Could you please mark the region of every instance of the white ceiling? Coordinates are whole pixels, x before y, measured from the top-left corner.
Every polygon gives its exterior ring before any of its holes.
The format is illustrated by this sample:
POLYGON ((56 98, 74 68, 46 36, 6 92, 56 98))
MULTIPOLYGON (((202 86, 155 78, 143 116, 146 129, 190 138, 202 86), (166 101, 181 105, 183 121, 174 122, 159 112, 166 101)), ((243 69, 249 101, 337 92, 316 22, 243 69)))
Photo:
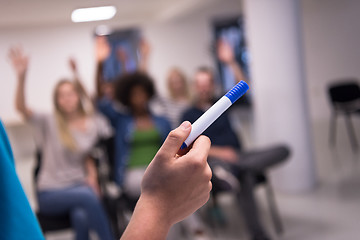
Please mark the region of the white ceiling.
POLYGON ((38 26, 60 24, 71 24, 70 16, 72 11, 77 8, 98 6, 113 5, 117 7, 117 13, 114 18, 106 23, 112 23, 148 21, 160 21, 179 16, 189 11, 193 10, 217 0, 104 0, 106 1, 98 0, 0 0, 0 27, 38 26))

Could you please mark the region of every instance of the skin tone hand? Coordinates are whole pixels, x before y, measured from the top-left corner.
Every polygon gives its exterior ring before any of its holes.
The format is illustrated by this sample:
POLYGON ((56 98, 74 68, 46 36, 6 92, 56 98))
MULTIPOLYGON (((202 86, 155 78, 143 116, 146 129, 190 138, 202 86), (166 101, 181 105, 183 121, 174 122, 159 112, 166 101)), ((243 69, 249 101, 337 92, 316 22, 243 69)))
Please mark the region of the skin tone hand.
POLYGON ((25 92, 24 90, 25 86, 26 74, 28 67, 28 56, 25 55, 21 47, 14 47, 9 50, 9 58, 17 76, 17 86, 15 96, 15 105, 17 110, 22 114, 25 119, 29 119, 32 115, 32 113, 28 108, 25 99, 25 92))
POLYGON ((23 49, 20 47, 14 47, 10 49, 9 54, 9 58, 12 64, 18 78, 23 78, 25 77, 28 66, 28 62, 29 62, 28 56, 24 54, 23 49))
POLYGON ((234 51, 232 47, 229 43, 222 39, 218 41, 217 46, 217 57, 218 57, 220 61, 229 66, 235 76, 237 82, 239 82, 242 80, 246 81, 246 78, 242 70, 240 65, 237 63, 234 55, 234 51))
POLYGON ((231 147, 224 147, 212 146, 209 153, 209 156, 215 157, 221 159, 228 162, 235 163, 238 161, 239 157, 236 151, 231 147))
POLYGON ((140 56, 139 69, 140 71, 147 72, 148 70, 148 61, 151 49, 151 47, 149 43, 146 39, 142 39, 140 42, 139 47, 140 56))
POLYGON ((99 63, 101 63, 105 61, 108 57, 110 55, 111 47, 110 47, 106 37, 104 36, 97 36, 95 40, 95 49, 96 61, 99 63))
POLYGON ((235 58, 234 59, 234 55, 233 50, 229 43, 224 40, 219 40, 217 46, 217 54, 220 61, 226 63, 224 64, 229 64, 233 62, 235 58))
POLYGON ((74 75, 77 75, 77 65, 75 59, 71 57, 70 59, 69 57, 69 65, 71 70, 74 75))
POLYGON ((211 170, 207 162, 207 158, 210 147, 210 140, 204 136, 200 136, 194 143, 191 149, 184 155, 177 154, 180 147, 191 131, 191 123, 185 122, 170 133, 162 146, 148 167, 142 181, 142 188, 140 197, 131 220, 121 239, 122 240, 141 240, 139 239, 158 240, 165 239, 170 227, 194 212, 208 201, 212 185, 210 180, 212 175, 211 170))
POLYGON ((86 166, 87 174, 86 183, 92 188, 96 195, 100 197, 101 195, 100 187, 99 187, 97 175, 96 167, 93 159, 89 158, 87 158, 85 162, 85 168, 86 166))

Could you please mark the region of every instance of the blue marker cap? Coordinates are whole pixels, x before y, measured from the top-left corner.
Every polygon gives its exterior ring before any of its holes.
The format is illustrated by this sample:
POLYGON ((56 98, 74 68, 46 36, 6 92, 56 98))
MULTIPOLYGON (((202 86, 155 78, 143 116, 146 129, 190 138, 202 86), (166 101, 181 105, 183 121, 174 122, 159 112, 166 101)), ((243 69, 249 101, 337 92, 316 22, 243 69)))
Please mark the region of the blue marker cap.
POLYGON ((246 82, 242 81, 238 82, 233 88, 228 91, 225 96, 231 100, 232 104, 238 100, 242 95, 244 95, 249 88, 248 84, 246 82))
POLYGON ((180 149, 184 149, 188 147, 184 141, 183 143, 180 148, 180 149))

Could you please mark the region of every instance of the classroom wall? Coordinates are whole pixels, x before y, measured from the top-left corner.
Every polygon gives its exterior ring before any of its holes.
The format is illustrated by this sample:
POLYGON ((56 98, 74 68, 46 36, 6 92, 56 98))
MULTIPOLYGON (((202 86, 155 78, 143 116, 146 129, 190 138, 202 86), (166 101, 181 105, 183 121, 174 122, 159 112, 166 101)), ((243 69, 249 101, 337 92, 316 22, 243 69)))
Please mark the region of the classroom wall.
MULTIPOLYGON (((321 179, 326 179, 330 173, 336 173, 333 162, 351 162, 353 157, 343 120, 339 120, 338 143, 341 159, 334 159, 334 155, 328 146, 328 133, 330 110, 326 93, 326 86, 333 79, 345 76, 360 77, 360 50, 357 46, 360 39, 360 27, 358 23, 360 8, 360 2, 356 0, 320 0, 316 1, 308 0, 301 0, 302 35, 304 50, 305 75, 312 130, 312 137, 315 148, 315 157, 321 179)), ((28 74, 27 97, 30 106, 37 110, 50 112, 52 108, 51 96, 53 87, 59 78, 71 76, 66 62, 69 56, 74 56, 79 64, 79 70, 83 80, 88 89, 93 90, 94 67, 92 32, 97 24, 78 24, 55 26, 38 26, 6 29, 0 28, 0 118, 8 124, 21 120, 13 108, 13 104, 16 79, 7 59, 7 50, 11 45, 21 43, 30 55, 30 66, 28 74)), ((164 89, 163 83, 169 67, 175 65, 183 69, 190 76, 196 66, 213 64, 210 51, 211 28, 208 21, 217 16, 233 15, 241 12, 241 3, 237 0, 230 0, 219 3, 213 2, 206 7, 201 8, 165 22, 159 20, 155 21, 150 21, 142 25, 145 35, 152 45, 152 54, 150 64, 150 71, 158 82, 162 93, 164 89)), ((354 121, 359 141, 360 139, 360 122, 359 117, 354 121)), ((126 27, 135 23, 116 23, 117 27, 126 27)))
POLYGON ((19 115, 15 112, 14 105, 14 95, 16 84, 16 77, 8 58, 8 48, 13 45, 21 44, 30 58, 30 62, 27 76, 26 91, 26 95, 29 107, 35 110, 49 112, 52 110, 52 91, 54 86, 59 79, 65 77, 72 77, 67 62, 69 57, 72 56, 77 59, 81 76, 87 87, 91 88, 94 71, 92 28, 86 27, 79 25, 71 26, 59 26, 53 27, 0 29, 0 113, 1 119, 6 123, 16 122, 20 120, 19 115))
MULTIPOLYGON (((308 100, 309 104, 312 127, 312 133, 316 159, 320 178, 324 181, 341 176, 345 172, 353 167, 360 158, 359 154, 354 154, 351 149, 347 132, 346 132, 344 119, 340 118, 338 122, 337 139, 337 149, 330 149, 328 144, 329 130, 329 124, 331 111, 328 99, 327 90, 328 84, 339 78, 354 77, 360 79, 360 48, 358 47, 360 40, 360 27, 359 23, 360 1, 354 0, 318 0, 316 1, 308 0, 301 1, 302 9, 302 15, 304 54, 308 100)), ((358 140, 360 140, 360 116, 353 118, 355 130, 358 140)))
MULTIPOLYGON (((67 63, 69 56, 74 56, 79 65, 79 71, 83 81, 91 92, 94 88, 93 84, 95 69, 93 41, 93 32, 96 26, 103 23, 86 23, 82 24, 62 25, 0 29, 0 117, 8 124, 20 121, 19 115, 15 112, 14 107, 15 76, 7 57, 8 48, 15 44, 21 44, 30 56, 30 62, 26 92, 29 105, 36 110, 48 112, 52 111, 52 91, 55 84, 61 77, 70 77, 71 73, 67 63)), ((191 11, 187 14, 164 20, 158 19, 140 24, 136 23, 110 23, 111 28, 125 28, 131 26, 139 26, 150 43, 152 48, 149 70, 158 84, 161 95, 165 92, 164 80, 170 67, 176 66, 182 69, 190 76, 198 65, 213 65, 210 49, 210 40, 212 36, 210 21, 214 18, 224 16, 232 16, 241 12, 241 6, 237 0, 228 0, 224 2, 211 1, 205 6, 191 11)))

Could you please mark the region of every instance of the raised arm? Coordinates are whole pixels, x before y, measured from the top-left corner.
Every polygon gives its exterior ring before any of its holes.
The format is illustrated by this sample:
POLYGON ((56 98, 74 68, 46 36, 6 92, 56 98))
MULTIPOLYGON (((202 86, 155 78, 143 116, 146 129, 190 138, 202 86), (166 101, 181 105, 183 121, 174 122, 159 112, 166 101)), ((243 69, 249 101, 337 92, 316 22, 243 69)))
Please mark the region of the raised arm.
POLYGON ((79 89, 80 89, 81 93, 83 96, 84 97, 91 102, 91 99, 82 82, 81 81, 79 76, 77 64, 74 58, 69 58, 69 65, 73 75, 73 78, 74 82, 79 89))
POLYGON ((22 48, 18 47, 14 47, 10 49, 9 53, 9 57, 17 78, 17 84, 15 96, 15 105, 16 109, 20 112, 25 119, 29 119, 30 118, 32 114, 30 110, 28 108, 26 103, 25 94, 25 86, 26 76, 28 65, 28 56, 26 56, 23 52, 22 48))
POLYGON ((151 49, 150 44, 145 40, 147 39, 143 39, 140 41, 139 48, 140 55, 139 64, 139 68, 138 66, 139 71, 146 72, 148 72, 148 65, 149 57, 151 49))
POLYGON ((237 82, 239 82, 242 80, 247 81, 247 80, 240 66, 236 61, 232 47, 224 40, 219 40, 217 44, 217 55, 220 61, 229 66, 231 69, 234 75, 237 82))
POLYGON ((110 54, 111 49, 110 48, 109 44, 105 36, 97 36, 95 40, 95 44, 96 44, 95 48, 96 60, 96 69, 95 82, 96 92, 95 99, 98 100, 102 98, 105 94, 104 93, 104 87, 105 81, 103 77, 103 64, 110 54))

